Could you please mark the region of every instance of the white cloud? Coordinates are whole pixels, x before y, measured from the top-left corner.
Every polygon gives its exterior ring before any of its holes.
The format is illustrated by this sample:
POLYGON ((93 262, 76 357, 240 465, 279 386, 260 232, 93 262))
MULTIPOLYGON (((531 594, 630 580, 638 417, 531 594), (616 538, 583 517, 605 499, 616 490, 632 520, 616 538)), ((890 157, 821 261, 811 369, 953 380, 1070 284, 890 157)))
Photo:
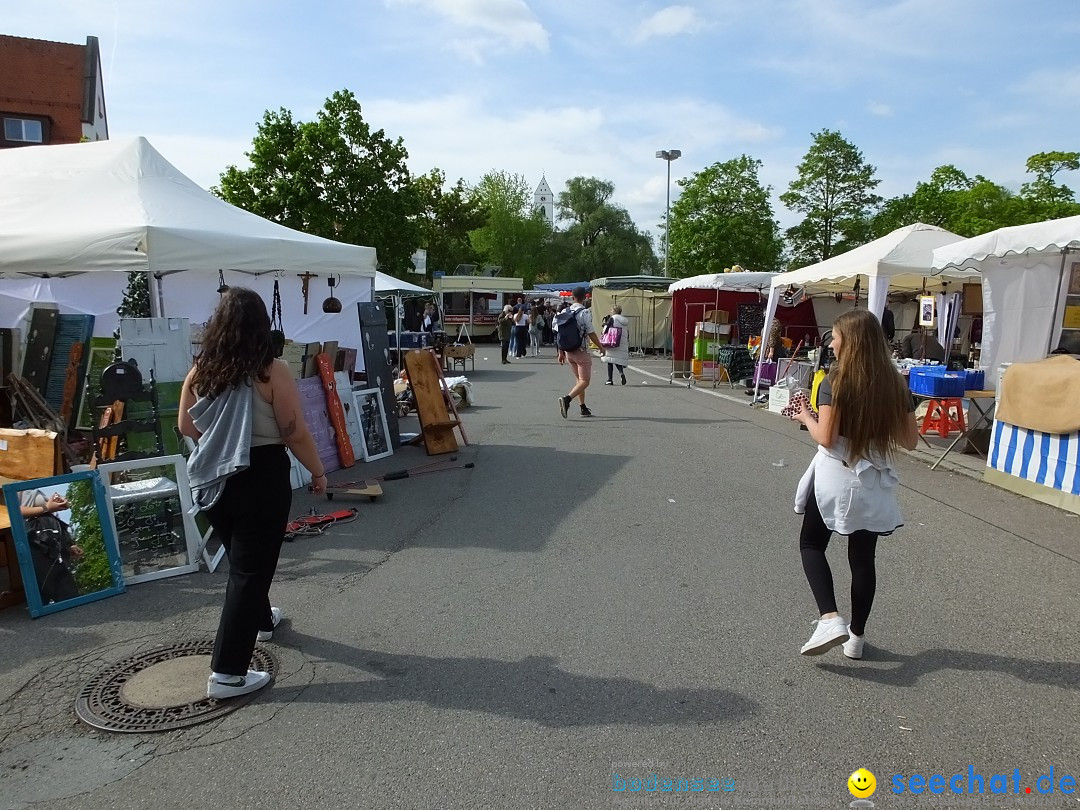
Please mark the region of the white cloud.
POLYGON ((386 0, 389 6, 417 6, 442 17, 454 26, 473 31, 483 32, 483 36, 453 37, 449 44, 452 50, 476 62, 483 62, 484 52, 501 52, 531 47, 545 53, 549 46, 549 34, 524 0, 386 0))
POLYGON ((867 110, 873 115, 879 117, 891 117, 895 114, 893 108, 887 104, 879 102, 870 102, 867 106, 867 110))
POLYGON ((1054 107, 1065 105, 1075 105, 1080 103, 1080 69, 1045 69, 1031 73, 1022 80, 1013 84, 1008 88, 1011 92, 1043 105, 1054 107))
POLYGON ((660 10, 639 24, 633 35, 632 40, 636 42, 643 42, 654 37, 670 37, 682 34, 694 33, 704 28, 704 22, 693 7, 682 5, 673 5, 660 10))

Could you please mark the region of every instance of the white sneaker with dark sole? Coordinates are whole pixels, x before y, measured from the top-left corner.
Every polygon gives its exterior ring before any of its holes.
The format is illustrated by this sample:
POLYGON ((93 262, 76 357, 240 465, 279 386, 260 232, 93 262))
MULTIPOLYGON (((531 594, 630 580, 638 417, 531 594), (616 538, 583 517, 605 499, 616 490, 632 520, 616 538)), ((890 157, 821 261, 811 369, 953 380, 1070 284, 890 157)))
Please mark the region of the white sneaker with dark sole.
POLYGON ((843 652, 845 656, 851 659, 858 660, 863 657, 863 651, 865 640, 865 635, 856 635, 851 633, 849 628, 849 638, 843 645, 843 652))
POLYGON ((229 680, 220 680, 212 674, 208 680, 207 698, 222 700, 249 694, 266 686, 272 680, 269 672, 249 670, 245 676, 237 676, 229 680))
POLYGON ((838 617, 827 620, 817 620, 814 632, 808 642, 801 647, 801 654, 811 656, 823 654, 834 647, 841 645, 848 640, 849 636, 846 623, 842 617, 838 617))
MULTIPOLYGON (((277 607, 271 607, 272 624, 274 629, 279 625, 283 617, 283 613, 281 609, 277 607)), ((268 642, 273 639, 274 631, 273 629, 270 630, 259 630, 257 636, 257 641, 262 642, 268 642)))

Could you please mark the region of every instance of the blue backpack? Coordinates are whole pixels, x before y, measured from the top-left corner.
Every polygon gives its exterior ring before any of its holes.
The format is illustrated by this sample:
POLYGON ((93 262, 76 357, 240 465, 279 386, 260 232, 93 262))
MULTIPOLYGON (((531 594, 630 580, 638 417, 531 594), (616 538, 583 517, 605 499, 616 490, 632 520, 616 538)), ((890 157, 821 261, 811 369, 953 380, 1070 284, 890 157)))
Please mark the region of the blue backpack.
POLYGON ((577 314, 578 310, 569 309, 555 317, 556 337, 556 346, 560 351, 571 352, 579 350, 583 342, 583 336, 577 314))

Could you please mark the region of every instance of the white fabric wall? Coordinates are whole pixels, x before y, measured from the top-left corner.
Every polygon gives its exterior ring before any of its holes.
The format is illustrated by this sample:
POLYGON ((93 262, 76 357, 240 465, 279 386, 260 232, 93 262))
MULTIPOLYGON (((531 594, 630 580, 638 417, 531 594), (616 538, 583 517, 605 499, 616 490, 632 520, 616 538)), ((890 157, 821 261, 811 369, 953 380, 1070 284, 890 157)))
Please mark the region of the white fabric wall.
POLYGON ((984 316, 980 366, 993 372, 986 375, 988 388, 997 382, 996 370, 1003 363, 1031 362, 1043 359, 1060 340, 1062 311, 1059 306, 1055 323, 1055 302, 1061 301, 1067 288, 1067 277, 1062 281, 1060 270, 1061 253, 1055 252, 1048 254, 1035 254, 988 259, 982 263, 984 316))
MULTIPOLYGON (((322 303, 330 294, 326 276, 310 279, 307 316, 303 311, 302 280, 295 274, 286 274, 278 278, 282 305, 282 318, 286 338, 298 342, 314 342, 337 341, 341 348, 361 348, 357 303, 372 301, 372 277, 344 276, 334 290, 334 295, 342 302, 342 311, 336 315, 322 312, 322 303)), ((160 281, 164 302, 162 316, 188 318, 195 328, 208 320, 219 299, 219 278, 217 272, 187 271, 166 276, 160 281)), ((270 311, 273 299, 274 274, 266 274, 258 276, 232 271, 224 271, 226 285, 251 288, 259 293, 270 311)))
POLYGON ((127 280, 127 273, 108 273, 104 272, 83 274, 64 278, 36 278, 20 277, 0 279, 0 327, 23 329, 22 340, 26 339, 25 324, 31 303, 54 303, 62 314, 89 314, 95 316, 93 335, 99 337, 111 337, 119 325, 116 310, 122 299, 127 280))

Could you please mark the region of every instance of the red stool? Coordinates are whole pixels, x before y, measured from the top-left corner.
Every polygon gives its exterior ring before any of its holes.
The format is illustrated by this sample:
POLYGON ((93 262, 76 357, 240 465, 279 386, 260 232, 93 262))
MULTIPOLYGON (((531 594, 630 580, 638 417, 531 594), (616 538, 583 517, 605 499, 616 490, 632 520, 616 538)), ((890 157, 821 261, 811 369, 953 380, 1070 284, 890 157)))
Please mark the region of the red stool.
POLYGON ((962 398, 937 398, 929 400, 926 412, 920 430, 920 436, 935 430, 941 438, 947 438, 952 431, 966 432, 963 404, 962 398), (956 414, 955 418, 952 414, 954 407, 956 414))

